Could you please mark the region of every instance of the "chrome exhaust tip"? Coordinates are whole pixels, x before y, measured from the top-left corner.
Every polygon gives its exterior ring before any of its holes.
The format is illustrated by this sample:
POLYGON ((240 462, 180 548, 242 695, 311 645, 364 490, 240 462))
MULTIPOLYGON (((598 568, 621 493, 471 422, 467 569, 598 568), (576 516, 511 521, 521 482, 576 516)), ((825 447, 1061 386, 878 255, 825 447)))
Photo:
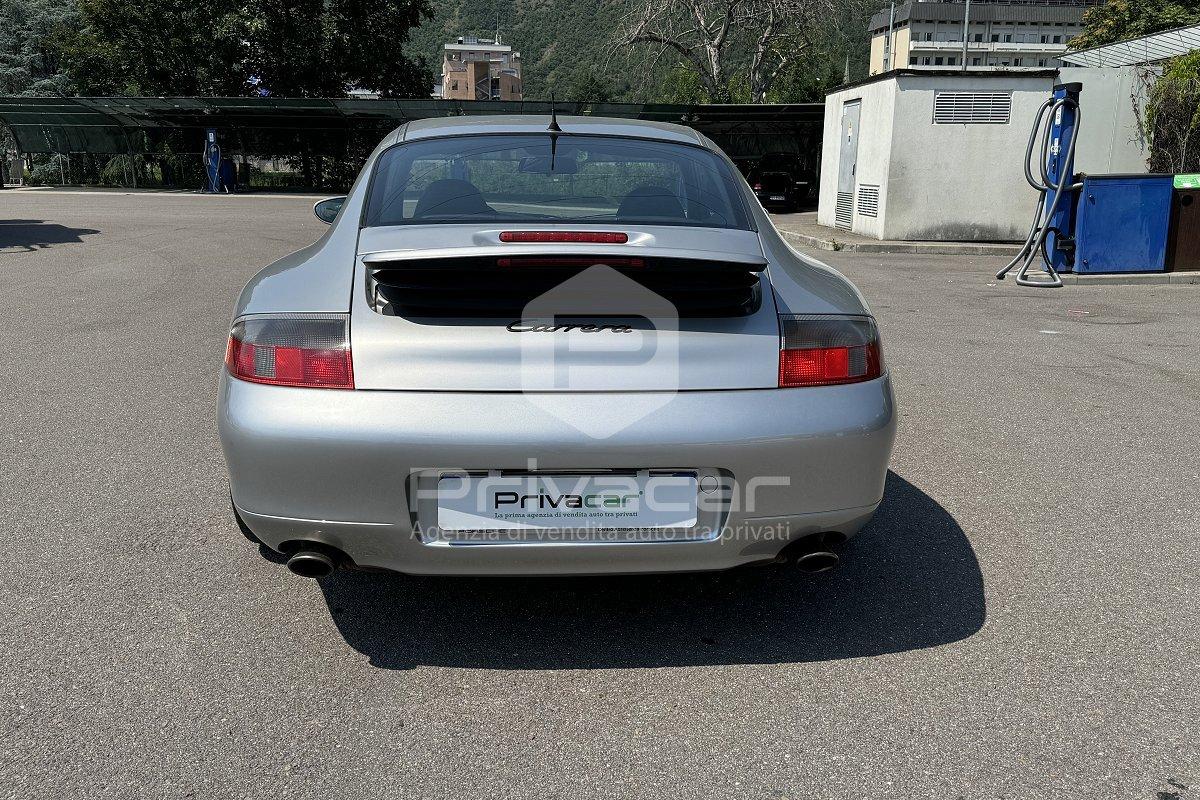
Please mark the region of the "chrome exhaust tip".
POLYGON ((796 567, 802 571, 812 574, 830 571, 840 566, 840 557, 835 553, 828 551, 817 550, 798 555, 795 560, 796 567))
POLYGON ((337 567, 334 559, 329 555, 323 552, 302 549, 290 556, 285 564, 292 573, 302 577, 319 578, 329 575, 337 567))

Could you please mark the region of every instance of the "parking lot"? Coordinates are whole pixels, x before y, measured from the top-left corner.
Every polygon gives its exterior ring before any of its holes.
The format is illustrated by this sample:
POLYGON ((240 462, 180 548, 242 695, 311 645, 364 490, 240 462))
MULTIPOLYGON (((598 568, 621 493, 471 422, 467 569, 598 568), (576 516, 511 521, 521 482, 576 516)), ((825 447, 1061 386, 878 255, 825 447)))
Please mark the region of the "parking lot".
POLYGON ((0 191, 1 488, 8 562, 2 570, 0 795, 11 797, 436 797, 1077 798, 1200 799, 1200 651, 1200 286, 1076 286, 1045 292, 991 279, 1003 259, 814 252, 855 280, 877 315, 902 414, 886 499, 875 521, 845 549, 841 569, 814 577, 775 567, 708 575, 556 579, 441 579, 344 572, 315 583, 261 557, 233 523, 213 413, 232 303, 246 280, 262 266, 321 234, 310 198, 0 191))

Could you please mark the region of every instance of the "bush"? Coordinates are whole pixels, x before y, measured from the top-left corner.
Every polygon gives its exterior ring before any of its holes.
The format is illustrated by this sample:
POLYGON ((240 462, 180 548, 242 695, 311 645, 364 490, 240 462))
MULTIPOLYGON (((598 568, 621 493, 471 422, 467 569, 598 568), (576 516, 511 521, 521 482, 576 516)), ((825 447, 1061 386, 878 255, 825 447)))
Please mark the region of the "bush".
POLYGON ((141 156, 115 155, 108 160, 100 170, 99 181, 100 185, 125 187, 139 185, 143 186, 151 181, 147 180, 145 159, 141 156))
POLYGON ((55 154, 39 158, 35 157, 28 172, 26 182, 31 185, 60 185, 65 179, 68 184, 71 180, 69 165, 66 156, 55 154))
POLYGON ((253 167, 251 171, 249 187, 254 188, 277 189, 288 189, 303 186, 302 176, 295 172, 265 172, 253 167))
POLYGON ((1146 111, 1146 124, 1150 142, 1149 168, 1151 172, 1172 173, 1187 173, 1200 172, 1200 52, 1194 52, 1169 62, 1161 78, 1151 88, 1146 111))

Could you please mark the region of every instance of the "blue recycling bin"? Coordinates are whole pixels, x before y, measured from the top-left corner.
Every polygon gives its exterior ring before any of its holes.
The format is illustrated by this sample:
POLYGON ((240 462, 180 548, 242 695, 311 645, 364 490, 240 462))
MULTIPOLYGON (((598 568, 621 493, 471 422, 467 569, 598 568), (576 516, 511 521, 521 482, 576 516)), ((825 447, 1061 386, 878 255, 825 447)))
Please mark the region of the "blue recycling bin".
POLYGON ((1074 273, 1165 272, 1168 238, 1174 189, 1173 175, 1147 175, 1109 175, 1085 176, 1076 209, 1074 273))

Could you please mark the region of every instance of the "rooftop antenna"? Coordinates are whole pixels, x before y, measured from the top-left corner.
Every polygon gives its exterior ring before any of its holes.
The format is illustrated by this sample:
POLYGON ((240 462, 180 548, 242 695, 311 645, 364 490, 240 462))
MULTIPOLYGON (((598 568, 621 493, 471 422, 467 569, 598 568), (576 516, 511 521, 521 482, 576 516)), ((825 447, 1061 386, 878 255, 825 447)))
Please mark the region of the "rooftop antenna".
POLYGON ((550 100, 551 106, 551 119, 547 130, 550 134, 551 144, 551 160, 550 171, 553 173, 555 167, 556 151, 556 147, 558 135, 562 130, 558 123, 557 119, 553 92, 552 91, 550 100))

